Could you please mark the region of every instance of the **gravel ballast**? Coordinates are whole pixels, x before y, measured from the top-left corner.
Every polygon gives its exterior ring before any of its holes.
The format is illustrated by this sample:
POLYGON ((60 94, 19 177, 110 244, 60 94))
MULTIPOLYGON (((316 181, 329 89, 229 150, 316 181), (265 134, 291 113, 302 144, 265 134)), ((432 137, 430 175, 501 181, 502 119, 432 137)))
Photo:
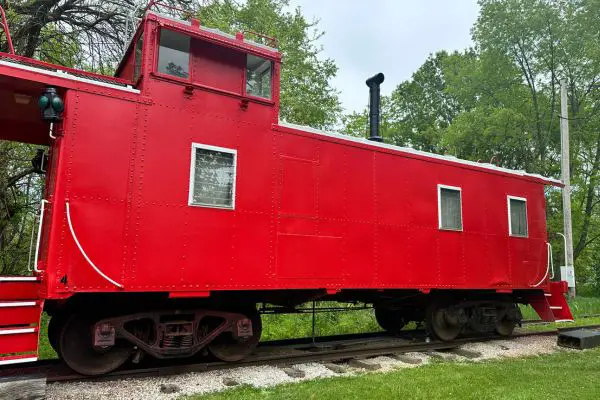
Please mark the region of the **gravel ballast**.
MULTIPOLYGON (((433 361, 432 354, 415 352, 405 354, 412 359, 420 359, 421 363, 406 363, 396 358, 383 356, 362 360, 366 363, 381 366, 378 370, 371 372, 358 368, 352 368, 350 363, 336 364, 340 366, 337 372, 320 363, 295 364, 289 367, 304 373, 304 377, 294 378, 288 375, 284 369, 274 366, 245 367, 227 370, 185 374, 176 376, 148 378, 132 378, 119 381, 56 383, 47 386, 47 400, 166 400, 177 399, 183 395, 200 394, 225 390, 231 387, 231 382, 259 387, 268 387, 286 383, 338 376, 347 376, 366 373, 378 373, 403 368, 415 368, 433 361)), ((469 362, 506 357, 517 357, 547 354, 559 351, 556 342, 556 337, 525 337, 512 340, 501 340, 462 345, 462 349, 478 353, 480 357, 470 358, 454 354, 447 356, 443 353, 435 358, 449 362, 469 362)))

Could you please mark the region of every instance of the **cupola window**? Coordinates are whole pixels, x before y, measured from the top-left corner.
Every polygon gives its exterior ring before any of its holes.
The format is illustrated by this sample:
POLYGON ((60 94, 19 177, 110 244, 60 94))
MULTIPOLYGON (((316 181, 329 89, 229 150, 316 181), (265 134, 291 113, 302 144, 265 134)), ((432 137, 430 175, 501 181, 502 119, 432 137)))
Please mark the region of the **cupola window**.
POLYGON ((262 58, 249 54, 247 55, 246 78, 246 94, 266 99, 271 99, 272 87, 272 62, 262 58))
POLYGON ((163 29, 160 35, 160 42, 158 62, 158 72, 180 78, 185 79, 189 79, 190 67, 190 37, 171 31, 163 29))

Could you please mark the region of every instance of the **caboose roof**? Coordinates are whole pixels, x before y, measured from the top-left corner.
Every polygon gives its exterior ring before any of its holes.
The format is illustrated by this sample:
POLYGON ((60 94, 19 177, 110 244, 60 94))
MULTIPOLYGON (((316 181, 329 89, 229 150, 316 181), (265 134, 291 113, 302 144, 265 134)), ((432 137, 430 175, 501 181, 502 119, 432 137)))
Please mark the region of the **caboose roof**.
POLYGON ((369 146, 397 151, 403 153, 442 161, 469 167, 475 169, 484 170, 513 175, 521 177, 534 179, 548 185, 559 186, 563 186, 563 182, 557 179, 527 172, 523 170, 516 170, 500 167, 490 163, 483 163, 466 160, 451 156, 443 155, 421 151, 406 147, 372 141, 365 138, 361 138, 333 132, 325 131, 305 126, 289 123, 281 120, 278 125, 281 127, 312 133, 338 139, 349 142, 358 143, 369 146))
POLYGON ((137 36, 139 31, 143 28, 145 20, 154 20, 158 22, 160 26, 180 32, 189 36, 215 43, 223 46, 233 48, 240 51, 253 54, 276 61, 281 61, 281 55, 277 48, 253 41, 247 38, 242 34, 239 36, 230 34, 214 28, 203 26, 196 20, 182 20, 154 11, 148 10, 138 25, 136 32, 131 38, 126 51, 116 71, 117 76, 126 61, 133 47, 134 41, 137 36))
MULTIPOLYGON (((169 21, 178 24, 180 24, 191 27, 194 26, 190 20, 183 20, 179 19, 154 11, 146 11, 146 17, 153 15, 164 21, 169 21)), ((230 34, 215 28, 211 28, 200 25, 198 28, 202 31, 227 38, 231 40, 238 40, 235 35, 230 34)), ((275 53, 278 52, 278 49, 267 45, 250 40, 244 37, 243 39, 243 43, 275 53)))

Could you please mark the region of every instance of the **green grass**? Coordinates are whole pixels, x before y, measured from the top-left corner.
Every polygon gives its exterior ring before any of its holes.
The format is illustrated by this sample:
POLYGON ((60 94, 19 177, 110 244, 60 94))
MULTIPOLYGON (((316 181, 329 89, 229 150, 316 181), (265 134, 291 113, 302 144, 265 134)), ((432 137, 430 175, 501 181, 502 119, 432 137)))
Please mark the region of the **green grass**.
POLYGON ((338 377, 277 386, 272 388, 260 389, 247 386, 208 395, 199 395, 181 398, 189 400, 210 400, 307 399, 322 400, 345 399, 422 399, 427 400, 472 399, 563 399, 567 397, 574 399, 598 399, 600 392, 598 384, 598 371, 600 371, 600 350, 589 350, 581 352, 560 352, 556 354, 518 359, 507 359, 476 363, 437 362, 417 368, 397 370, 389 373, 374 373, 348 377, 338 377))
MULTIPOLYGON (((572 300, 568 300, 569 306, 572 312, 575 319, 584 315, 595 314, 600 314, 600 297, 577 297, 572 300)), ((528 306, 521 306, 521 311, 525 320, 532 319, 539 319, 539 317, 532 307, 528 306)))
MULTIPOLYGON (((315 335, 322 336, 368 332, 380 331, 381 329, 375 319, 373 309, 364 309, 351 311, 319 313, 315 314, 315 335)), ((274 314, 274 315, 262 315, 263 329, 261 340, 272 340, 294 338, 310 337, 312 332, 312 314, 274 314)), ((346 305, 339 303, 330 303, 329 306, 336 306, 343 307, 346 305)), ((320 306, 327 307, 326 302, 320 306)))
POLYGON ((529 324, 525 325, 520 329, 523 331, 546 331, 553 330, 559 328, 571 328, 579 326, 596 325, 600 325, 600 317, 587 318, 583 319, 575 317, 575 321, 571 322, 549 323, 529 324))
POLYGON ((39 352, 39 356, 38 354, 39 359, 53 359, 59 357, 51 346, 49 342, 47 333, 48 329, 48 325, 50 318, 45 312, 42 316, 40 329, 39 352))

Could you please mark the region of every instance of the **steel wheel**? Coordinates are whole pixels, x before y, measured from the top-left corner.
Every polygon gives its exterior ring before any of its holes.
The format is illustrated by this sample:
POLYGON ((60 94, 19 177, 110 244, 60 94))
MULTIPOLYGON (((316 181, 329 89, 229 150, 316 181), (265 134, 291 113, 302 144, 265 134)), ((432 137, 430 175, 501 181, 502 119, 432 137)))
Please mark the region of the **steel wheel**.
POLYGON ((65 317, 61 314, 56 314, 51 317, 48 326, 48 339, 51 346, 57 354, 60 354, 59 347, 59 342, 61 330, 65 322, 65 317))
POLYGON ((228 362, 238 361, 250 355, 259 343, 262 330, 262 324, 260 316, 258 312, 254 310, 243 314, 252 321, 253 336, 246 338, 242 338, 234 337, 231 332, 225 332, 209 343, 208 348, 209 352, 215 357, 220 360, 228 362))
POLYGON ((68 319, 61 332, 58 344, 60 358, 71 368, 82 375, 99 375, 108 373, 116 369, 125 363, 129 358, 133 351, 133 346, 126 342, 117 340, 116 344, 108 348, 102 349, 95 348, 93 344, 93 328, 95 321, 89 318, 77 315, 73 315, 68 319))
POLYGON ((396 310, 392 310, 380 307, 375 307, 375 317, 380 327, 386 331, 392 333, 397 333, 406 325, 406 321, 404 319, 401 315, 400 311, 396 310))
POLYGON ((496 328, 495 326, 496 333, 497 333, 501 336, 511 336, 516 326, 516 321, 514 321, 504 318, 496 323, 496 328))
POLYGON ((511 336, 517 324, 519 324, 522 320, 522 314, 518 305, 513 303, 505 309, 503 317, 497 322, 495 327, 496 333, 502 336, 511 336))
POLYGON ((458 320, 457 316, 447 307, 444 307, 433 304, 429 308, 427 312, 427 323, 429 332, 436 338, 445 341, 451 341, 457 338, 461 331, 462 327, 458 320))

